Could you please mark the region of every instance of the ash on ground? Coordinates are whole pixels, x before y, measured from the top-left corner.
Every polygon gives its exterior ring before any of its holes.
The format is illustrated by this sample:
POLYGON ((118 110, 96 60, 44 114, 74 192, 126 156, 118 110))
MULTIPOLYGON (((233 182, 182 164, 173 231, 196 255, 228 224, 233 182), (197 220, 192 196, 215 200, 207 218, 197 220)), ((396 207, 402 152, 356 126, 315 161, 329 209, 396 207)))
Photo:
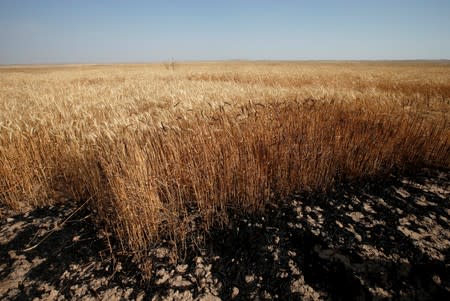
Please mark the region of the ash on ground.
POLYGON ((74 204, 43 208, 19 215, 6 214, 0 224, 0 300, 254 300, 450 300, 450 171, 423 169, 411 176, 390 176, 378 181, 357 185, 343 184, 327 195, 297 195, 268 208, 265 216, 236 218, 231 228, 211 233, 205 247, 188 253, 183 261, 172 263, 168 249, 160 247, 151 251, 153 275, 150 281, 144 282, 137 266, 127 256, 112 256, 105 232, 95 228, 92 213, 85 209, 73 213, 78 207, 74 204))

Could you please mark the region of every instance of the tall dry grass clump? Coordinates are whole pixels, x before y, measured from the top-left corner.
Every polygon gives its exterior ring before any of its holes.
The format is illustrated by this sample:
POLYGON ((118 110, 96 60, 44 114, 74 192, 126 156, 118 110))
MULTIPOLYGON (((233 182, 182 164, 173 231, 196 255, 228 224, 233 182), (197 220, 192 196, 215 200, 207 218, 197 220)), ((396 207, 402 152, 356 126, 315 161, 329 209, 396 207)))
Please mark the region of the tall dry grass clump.
POLYGON ((15 69, 1 72, 0 159, 0 196, 2 205, 18 210, 59 202, 67 198, 89 202, 90 209, 96 212, 99 222, 115 235, 123 250, 144 262, 151 247, 163 240, 172 241, 174 249, 182 250, 188 240, 198 240, 212 228, 227 226, 233 213, 261 213, 266 205, 295 192, 326 191, 339 182, 366 179, 419 165, 450 168, 450 86, 447 80, 449 67, 445 65, 415 66, 365 65, 363 70, 359 64, 230 64, 211 65, 177 65, 177 72, 156 66, 84 67, 45 70, 31 69, 20 75, 15 69), (419 87, 410 83, 419 73, 423 82, 419 87))
POLYGON ((295 104, 285 104, 259 108, 251 115, 240 121, 227 114, 219 113, 206 118, 200 117, 174 123, 174 128, 145 132, 130 132, 114 141, 103 154, 108 154, 101 165, 111 189, 108 208, 112 208, 114 218, 106 218, 131 250, 145 254, 150 242, 158 242, 162 235, 176 242, 183 242, 196 227, 201 226, 203 231, 228 224, 229 213, 244 212, 261 212, 267 204, 296 192, 326 190, 337 182, 360 179, 387 174, 395 169, 403 169, 417 165, 426 165, 450 167, 450 131, 444 123, 437 124, 406 114, 386 114, 333 105, 320 105, 314 109, 295 104))

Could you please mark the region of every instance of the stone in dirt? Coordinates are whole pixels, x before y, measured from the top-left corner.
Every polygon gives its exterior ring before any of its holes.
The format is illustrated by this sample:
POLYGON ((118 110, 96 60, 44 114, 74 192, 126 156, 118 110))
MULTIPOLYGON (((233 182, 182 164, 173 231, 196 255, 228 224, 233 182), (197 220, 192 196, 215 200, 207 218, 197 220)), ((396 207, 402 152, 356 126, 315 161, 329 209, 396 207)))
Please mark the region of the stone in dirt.
POLYGON ((360 222, 364 217, 364 215, 360 212, 352 212, 348 214, 346 214, 350 217, 351 217, 354 222, 360 222))
POLYGON ((201 301, 221 301, 221 298, 218 297, 212 294, 205 294, 201 296, 196 300, 201 301))
POLYGON ((237 287, 233 287, 232 289, 231 296, 232 299, 236 298, 239 294, 239 289, 237 287))
POLYGON ((179 288, 185 288, 191 286, 192 284, 191 282, 185 279, 180 275, 173 278, 169 281, 169 282, 172 287, 179 288))
POLYGON ((255 280, 255 276, 253 275, 246 275, 245 278, 245 282, 247 283, 251 283, 255 280))
POLYGON ((188 267, 188 265, 186 264, 181 264, 183 265, 178 265, 175 270, 176 270, 177 273, 185 273, 187 271, 188 267))

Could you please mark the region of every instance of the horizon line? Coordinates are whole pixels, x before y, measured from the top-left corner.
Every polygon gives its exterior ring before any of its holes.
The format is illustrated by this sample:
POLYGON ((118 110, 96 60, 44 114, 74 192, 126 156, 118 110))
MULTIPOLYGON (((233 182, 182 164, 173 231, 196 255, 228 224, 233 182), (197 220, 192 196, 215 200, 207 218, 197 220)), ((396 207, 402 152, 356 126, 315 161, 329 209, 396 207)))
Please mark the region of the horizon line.
POLYGON ((410 59, 241 59, 238 58, 234 59, 212 59, 194 60, 196 59, 178 60, 173 59, 163 60, 137 61, 122 61, 100 62, 52 62, 30 63, 14 63, 0 64, 0 67, 27 66, 47 66, 45 65, 54 66, 81 65, 90 65, 94 66, 109 65, 136 65, 155 64, 172 63, 170 62, 179 63, 198 63, 231 62, 283 62, 287 63, 292 62, 450 62, 450 59, 446 58, 436 59, 426 59, 422 58, 410 59))

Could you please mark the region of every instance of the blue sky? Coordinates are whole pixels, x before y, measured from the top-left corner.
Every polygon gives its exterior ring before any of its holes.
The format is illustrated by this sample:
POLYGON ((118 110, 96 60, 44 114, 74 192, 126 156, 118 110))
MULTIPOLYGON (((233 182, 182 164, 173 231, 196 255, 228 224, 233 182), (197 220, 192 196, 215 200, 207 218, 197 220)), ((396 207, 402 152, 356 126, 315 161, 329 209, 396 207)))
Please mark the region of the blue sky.
POLYGON ((0 0, 0 64, 75 63, 144 62, 171 60, 262 59, 302 60, 307 59, 450 59, 450 0, 402 0, 354 1, 350 0, 334 1, 321 0, 313 1, 194 1, 148 1, 20 0, 0 0))

